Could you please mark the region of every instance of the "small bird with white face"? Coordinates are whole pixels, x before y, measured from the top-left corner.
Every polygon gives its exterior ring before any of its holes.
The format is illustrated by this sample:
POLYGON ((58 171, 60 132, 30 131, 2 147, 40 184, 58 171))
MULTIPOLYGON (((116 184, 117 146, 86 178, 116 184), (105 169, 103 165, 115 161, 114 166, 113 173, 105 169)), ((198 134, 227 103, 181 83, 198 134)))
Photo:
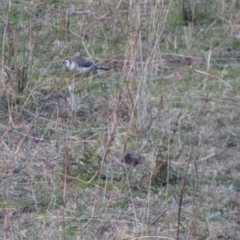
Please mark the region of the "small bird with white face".
POLYGON ((88 73, 93 70, 104 70, 106 71, 110 69, 96 65, 92 62, 81 57, 79 51, 78 53, 72 56, 67 57, 63 62, 63 65, 67 68, 73 71, 80 73, 88 73))

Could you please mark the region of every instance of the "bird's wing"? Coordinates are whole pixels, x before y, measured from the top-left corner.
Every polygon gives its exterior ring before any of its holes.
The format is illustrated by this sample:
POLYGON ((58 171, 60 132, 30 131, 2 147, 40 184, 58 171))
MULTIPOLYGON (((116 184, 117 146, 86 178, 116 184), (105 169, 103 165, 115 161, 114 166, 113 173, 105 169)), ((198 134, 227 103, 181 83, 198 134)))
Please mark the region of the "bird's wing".
POLYGON ((93 62, 85 60, 83 60, 79 63, 79 67, 86 67, 86 68, 90 67, 94 65, 93 62))

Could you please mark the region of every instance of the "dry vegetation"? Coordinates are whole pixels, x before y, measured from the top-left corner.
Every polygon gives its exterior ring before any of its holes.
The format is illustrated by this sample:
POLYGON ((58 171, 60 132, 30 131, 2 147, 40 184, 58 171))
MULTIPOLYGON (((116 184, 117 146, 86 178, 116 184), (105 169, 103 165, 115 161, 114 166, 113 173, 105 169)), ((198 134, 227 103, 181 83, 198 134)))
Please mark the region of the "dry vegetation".
POLYGON ((90 1, 67 0, 37 1, 9 1, 1 0, 1 25, 0 128, 1 136, 0 149, 1 153, 0 170, 0 213, 1 239, 44 239, 48 240, 65 239, 183 239, 239 239, 240 233, 240 160, 240 107, 239 103, 240 77, 240 4, 238 0, 200 0, 112 1, 108 0, 90 1), (86 57, 111 68, 109 72, 100 72, 88 76, 76 75, 63 69, 62 59, 79 51, 86 57), (125 163, 123 154, 127 147, 142 156, 138 164, 125 163), (74 95, 66 89, 71 84, 74 88, 74 95))

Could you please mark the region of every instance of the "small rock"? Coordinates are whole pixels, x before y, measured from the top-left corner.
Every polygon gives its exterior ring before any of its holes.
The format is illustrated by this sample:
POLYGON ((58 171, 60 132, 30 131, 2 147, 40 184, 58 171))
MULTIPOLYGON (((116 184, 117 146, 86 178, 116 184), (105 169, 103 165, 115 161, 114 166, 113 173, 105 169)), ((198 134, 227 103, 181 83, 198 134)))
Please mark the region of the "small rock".
POLYGON ((125 163, 130 164, 135 166, 136 165, 140 162, 141 158, 141 156, 135 152, 133 150, 129 149, 126 148, 124 152, 124 159, 125 163))

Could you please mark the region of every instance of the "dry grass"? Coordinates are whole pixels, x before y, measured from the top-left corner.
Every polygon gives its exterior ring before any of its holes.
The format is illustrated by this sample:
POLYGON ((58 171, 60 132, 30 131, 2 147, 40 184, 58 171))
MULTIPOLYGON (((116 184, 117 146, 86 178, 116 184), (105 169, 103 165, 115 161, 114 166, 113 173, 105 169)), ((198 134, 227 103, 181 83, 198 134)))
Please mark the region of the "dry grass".
POLYGON ((239 239, 240 206, 239 197, 240 181, 239 143, 240 139, 239 82, 239 1, 215 1, 199 0, 179 1, 62 1, 48 1, 14 2, 1 1, 2 25, 0 49, 1 53, 0 122, 1 139, 0 208, 1 239, 190 239, 239 239), (80 50, 86 57, 111 68, 110 72, 102 72, 88 76, 75 75, 62 69, 62 59, 80 50), (130 165, 122 161, 124 149, 129 147, 142 156, 138 165, 130 165), (70 83, 74 86, 74 94, 70 95, 67 88, 70 83))

